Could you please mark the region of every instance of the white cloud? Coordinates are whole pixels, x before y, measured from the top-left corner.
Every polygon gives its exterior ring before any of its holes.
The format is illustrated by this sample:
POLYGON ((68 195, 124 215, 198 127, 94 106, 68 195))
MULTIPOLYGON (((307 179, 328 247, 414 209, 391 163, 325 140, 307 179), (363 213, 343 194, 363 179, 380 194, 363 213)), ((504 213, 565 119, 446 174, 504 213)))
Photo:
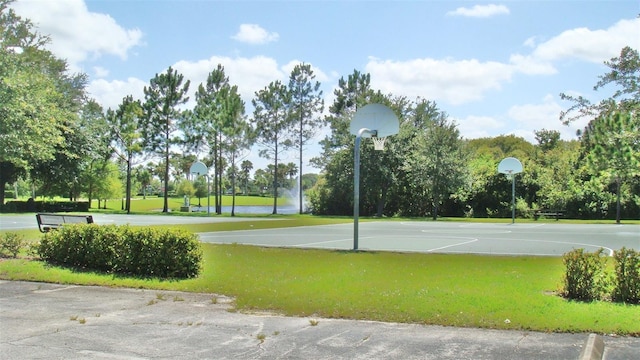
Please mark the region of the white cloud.
POLYGON ((264 44, 270 42, 277 41, 279 37, 279 34, 275 32, 269 32, 257 24, 241 24, 238 33, 234 34, 231 38, 238 41, 247 43, 252 44, 264 44))
POLYGON ((510 12, 508 8, 503 5, 488 4, 486 5, 476 5, 470 8, 464 7, 460 7, 453 11, 448 12, 447 15, 453 16, 476 17, 480 17, 484 18, 493 16, 498 15, 509 14, 510 12))
POLYGON ((454 61, 450 59, 440 60, 427 58, 404 61, 381 60, 371 57, 364 70, 371 74, 371 86, 385 92, 412 97, 420 96, 428 99, 447 102, 454 105, 480 100, 484 97, 485 92, 500 89, 502 83, 511 79, 513 69, 509 65, 497 62, 481 62, 475 59, 454 61))
POLYGON ((103 67, 99 66, 94 66, 93 69, 96 77, 101 78, 107 77, 109 74, 109 70, 103 67))
POLYGON ((534 131, 543 129, 560 131, 561 138, 568 140, 576 139, 576 131, 585 127, 588 120, 580 120, 572 123, 568 126, 563 125, 559 119, 560 112, 565 109, 557 102, 555 97, 551 95, 546 95, 540 103, 517 105, 512 106, 508 111, 508 117, 514 121, 513 127, 517 129, 514 133, 517 135, 522 136, 529 141, 535 143, 535 138, 534 131))
POLYGON ((112 81, 108 81, 104 79, 98 79, 90 82, 87 87, 87 90, 90 96, 94 98, 105 110, 109 108, 116 109, 122 101, 123 98, 128 95, 132 95, 134 99, 144 100, 144 87, 148 85, 148 81, 144 81, 136 78, 131 77, 124 81, 116 80, 112 81))
POLYGON ((599 63, 619 55, 621 49, 626 46, 630 46, 636 49, 640 48, 640 18, 636 18, 631 20, 621 20, 607 29, 591 30, 587 28, 578 28, 565 31, 551 39, 538 45, 532 53, 532 57, 545 61, 555 61, 570 58, 576 58, 587 61, 599 63))
POLYGON ((124 29, 110 16, 89 11, 83 0, 67 0, 45 1, 23 0, 11 4, 18 15, 32 20, 40 33, 50 36, 51 42, 48 48, 57 56, 67 60, 72 71, 80 71, 82 62, 90 58, 98 58, 105 54, 113 55, 126 59, 131 48, 142 45, 142 32, 138 29, 124 29))
POLYGON ((578 28, 565 31, 547 41, 536 44, 536 37, 530 37, 524 42, 525 46, 532 47, 533 51, 528 55, 512 54, 509 61, 515 67, 518 72, 530 75, 549 75, 558 73, 553 63, 561 61, 574 59, 601 64, 605 61, 618 56, 623 47, 630 46, 636 49, 640 49, 640 18, 629 20, 621 20, 607 29, 591 30, 584 28, 578 28))
POLYGON ((534 57, 530 55, 526 56, 518 54, 510 55, 509 63, 510 62, 518 72, 529 75, 550 75, 555 74, 558 72, 551 62, 547 61, 543 61, 534 57))
POLYGON ((469 139, 487 137, 496 136, 504 127, 504 123, 492 117, 486 116, 468 116, 462 119, 456 119, 461 135, 465 138, 469 139))
POLYGON ((176 63, 173 67, 191 81, 190 94, 196 90, 200 83, 205 83, 210 72, 218 67, 218 63, 224 67, 225 73, 229 78, 230 84, 239 86, 237 87, 245 103, 249 104, 255 92, 267 86, 270 82, 278 80, 285 81, 288 75, 283 72, 275 59, 263 56, 258 56, 250 58, 239 57, 233 58, 227 57, 213 56, 207 59, 194 62, 182 60, 176 63))
MULTIPOLYGON (((325 83, 330 81, 331 77, 329 76, 320 69, 311 65, 311 69, 316 77, 315 80, 321 83, 325 83)), ((290 61, 286 64, 281 67, 282 71, 286 74, 287 78, 286 80, 288 83, 288 78, 291 73, 296 66, 305 62, 296 59, 290 61)), ((334 77, 335 79, 335 74, 334 77)))
POLYGON ((530 37, 524 41, 523 45, 527 47, 534 48, 537 42, 537 37, 533 36, 531 37, 530 37))
MULTIPOLYGON (((217 68, 218 64, 222 65, 231 85, 236 85, 249 111, 251 102, 256 92, 264 88, 272 81, 281 80, 286 86, 290 71, 300 61, 292 61, 280 67, 275 59, 263 56, 258 56, 250 58, 213 56, 208 59, 194 61, 181 60, 171 66, 191 82, 189 92, 190 100, 186 107, 191 107, 195 105, 195 99, 194 94, 200 84, 205 83, 210 72, 217 68)), ((129 78, 125 81, 115 80, 110 82, 104 79, 92 80, 88 86, 89 94, 98 101, 105 109, 109 107, 113 108, 118 106, 124 97, 130 94, 136 99, 144 99, 143 89, 149 82, 134 78, 129 78)), ((322 70, 312 65, 317 80, 323 83, 328 77, 322 70)))

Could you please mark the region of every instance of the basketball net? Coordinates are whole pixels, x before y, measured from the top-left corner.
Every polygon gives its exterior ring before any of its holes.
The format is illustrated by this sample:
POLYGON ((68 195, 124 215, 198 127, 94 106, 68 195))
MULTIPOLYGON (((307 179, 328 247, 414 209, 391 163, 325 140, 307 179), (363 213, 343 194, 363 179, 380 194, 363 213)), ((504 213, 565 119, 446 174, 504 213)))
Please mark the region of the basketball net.
POLYGON ((384 150, 385 140, 386 142, 386 137, 374 137, 376 136, 370 138, 373 140, 374 145, 374 149, 380 151, 380 150, 384 150))

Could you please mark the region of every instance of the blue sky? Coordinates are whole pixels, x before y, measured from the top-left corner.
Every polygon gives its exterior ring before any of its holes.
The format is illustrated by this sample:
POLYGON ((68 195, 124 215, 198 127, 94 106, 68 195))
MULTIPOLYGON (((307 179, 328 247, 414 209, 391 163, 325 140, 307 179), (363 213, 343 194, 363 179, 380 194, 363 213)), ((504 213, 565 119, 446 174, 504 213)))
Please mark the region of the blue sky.
MULTIPOLYGON (((559 99, 560 92, 583 95, 594 100, 607 95, 607 89, 595 93, 591 88, 607 69, 602 62, 618 55, 625 45, 640 50, 640 4, 639 0, 564 1, 293 1, 135 0, 19 0, 12 6, 19 14, 32 20, 42 33, 51 36, 50 49, 58 56, 67 59, 72 70, 86 72, 90 77, 88 89, 93 97, 105 107, 116 107, 127 94, 143 99, 142 89, 154 75, 172 66, 191 80, 193 91, 220 62, 224 66, 231 83, 237 85, 246 103, 250 104, 253 94, 275 80, 286 81, 292 68, 300 62, 311 64, 324 91, 326 108, 331 104, 333 91, 340 77, 347 77, 354 69, 371 74, 372 87, 386 93, 431 99, 455 121, 465 138, 514 134, 534 142, 534 131, 542 128, 559 130, 565 139, 575 138, 575 130, 584 126, 583 122, 564 127, 558 119, 559 112, 570 105, 559 99)), ((256 152, 250 159, 262 166, 256 152)))

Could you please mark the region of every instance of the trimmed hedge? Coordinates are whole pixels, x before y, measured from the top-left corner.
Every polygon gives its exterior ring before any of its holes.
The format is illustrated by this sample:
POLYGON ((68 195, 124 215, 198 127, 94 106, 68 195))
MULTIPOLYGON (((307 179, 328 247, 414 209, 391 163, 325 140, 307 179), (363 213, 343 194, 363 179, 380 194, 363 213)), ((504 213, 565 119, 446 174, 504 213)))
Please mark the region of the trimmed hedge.
POLYGON ((602 248, 592 253, 586 252, 582 249, 575 249, 563 255, 563 260, 565 267, 563 296, 569 299, 585 301, 602 300, 609 300, 631 304, 640 304, 640 252, 632 249, 627 249, 623 247, 615 252, 613 256, 615 272, 613 273, 607 265, 608 260, 602 248))
POLYGON ((566 267, 564 282, 564 293, 565 297, 576 300, 589 301, 601 299, 606 292, 605 288, 607 284, 605 268, 606 268, 606 257, 602 248, 592 253, 586 252, 581 248, 575 249, 563 255, 563 262, 566 267))
POLYGON ((171 229, 137 228, 113 225, 101 226, 94 224, 80 224, 76 225, 67 225, 57 230, 46 233, 37 248, 37 252, 42 259, 52 264, 76 268, 145 277, 172 278, 189 278, 197 276, 201 267, 202 251, 198 236, 183 230, 171 229))
POLYGON ((70 201, 19 201, 15 200, 13 201, 9 201, 1 207, 0 205, 0 210, 5 213, 14 213, 37 212, 88 212, 90 207, 90 203, 85 201, 74 202, 70 201))
POLYGON ((17 257, 19 253, 26 244, 23 236, 19 234, 12 232, 8 232, 4 234, 0 234, 0 256, 7 256, 15 258, 17 257))
POLYGON ((614 254, 615 263, 615 279, 614 288, 612 296, 614 301, 629 303, 640 304, 640 252, 632 249, 627 249, 623 247, 614 254))

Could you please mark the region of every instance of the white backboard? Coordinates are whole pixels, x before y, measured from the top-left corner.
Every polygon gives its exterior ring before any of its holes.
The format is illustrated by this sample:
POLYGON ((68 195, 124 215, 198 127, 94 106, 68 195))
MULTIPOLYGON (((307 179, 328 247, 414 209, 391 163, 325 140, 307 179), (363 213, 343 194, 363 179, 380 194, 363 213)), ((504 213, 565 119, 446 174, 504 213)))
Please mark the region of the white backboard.
POLYGON ((193 174, 197 174, 197 176, 206 175, 208 175, 208 169, 206 165, 200 161, 196 161, 198 162, 193 163, 190 168, 190 173, 193 174))
POLYGON ((507 157, 500 162, 498 166, 498 172, 504 174, 515 174, 519 173, 523 171, 523 167, 521 163, 517 158, 511 157, 507 157))
MULTIPOLYGON (((350 131, 352 135, 357 135, 362 128, 366 128, 377 132, 377 137, 386 137, 392 135, 397 134, 399 130, 399 120, 393 111, 385 105, 379 104, 369 104, 357 110, 350 124, 350 131)), ((371 133, 364 133, 361 137, 371 137, 371 133)))

